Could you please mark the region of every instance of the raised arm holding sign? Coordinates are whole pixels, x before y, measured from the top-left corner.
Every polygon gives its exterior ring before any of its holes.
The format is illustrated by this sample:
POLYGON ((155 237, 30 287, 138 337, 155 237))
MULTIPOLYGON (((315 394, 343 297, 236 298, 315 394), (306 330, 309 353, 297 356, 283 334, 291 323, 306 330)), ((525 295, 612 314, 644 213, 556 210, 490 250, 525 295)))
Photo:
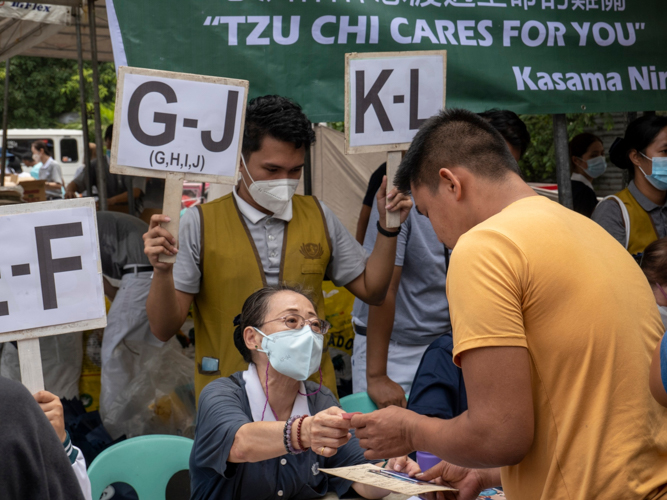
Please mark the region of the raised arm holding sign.
MULTIPOLYGON (((351 53, 345 55, 345 154, 387 151, 387 175, 388 185, 393 185, 393 180, 401 160, 403 151, 407 150, 420 125, 445 105, 446 71, 446 51, 417 51, 413 52, 351 53)), ((387 212, 387 226, 391 228, 399 227, 400 221, 395 213, 387 212)))

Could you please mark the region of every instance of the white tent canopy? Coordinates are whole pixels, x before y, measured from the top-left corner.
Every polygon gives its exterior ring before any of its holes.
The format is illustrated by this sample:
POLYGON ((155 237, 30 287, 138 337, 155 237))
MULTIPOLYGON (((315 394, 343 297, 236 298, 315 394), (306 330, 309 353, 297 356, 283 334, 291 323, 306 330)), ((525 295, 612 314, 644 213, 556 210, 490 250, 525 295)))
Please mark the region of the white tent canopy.
MULTIPOLYGON (((71 12, 74 6, 82 6, 81 0, 50 0, 49 4, 39 4, 31 3, 31 9, 12 6, 14 3, 25 6, 26 2, 5 2, 0 8, 0 61, 18 55, 72 59, 77 59, 77 48, 76 31, 71 12)), ((98 61, 113 62, 113 56, 105 0, 98 0, 95 4, 98 61)), ((87 9, 84 1, 84 14, 81 18, 83 58, 87 60, 91 59, 87 9)))

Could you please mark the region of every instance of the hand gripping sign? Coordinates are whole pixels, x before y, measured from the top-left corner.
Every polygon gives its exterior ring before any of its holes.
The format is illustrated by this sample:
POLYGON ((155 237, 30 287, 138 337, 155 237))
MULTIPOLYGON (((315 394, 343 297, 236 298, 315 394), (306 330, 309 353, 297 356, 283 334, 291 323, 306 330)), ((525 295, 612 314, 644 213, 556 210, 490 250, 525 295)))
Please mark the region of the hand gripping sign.
MULTIPOLYGON (((407 150, 421 124, 445 106, 446 72, 446 51, 416 51, 412 52, 348 53, 345 57, 345 154, 387 151, 387 179, 391 184, 400 163, 403 151, 407 150)), ((400 212, 387 213, 387 227, 398 227, 400 223, 400 212)))
MULTIPOLYGON (((240 160, 248 87, 248 81, 128 67, 119 67, 114 130, 110 169, 114 173, 166 179, 163 211, 172 221, 164 226, 178 240, 178 233, 183 181, 235 184, 240 160)), ((162 254, 159 262, 174 262, 176 257, 162 254)))
POLYGON ((22 382, 33 394, 44 389, 39 341, 40 337, 106 327, 106 316, 95 210, 95 204, 92 198, 8 206, 0 208, 0 231, 3 257, 0 266, 0 342, 17 341, 22 382))

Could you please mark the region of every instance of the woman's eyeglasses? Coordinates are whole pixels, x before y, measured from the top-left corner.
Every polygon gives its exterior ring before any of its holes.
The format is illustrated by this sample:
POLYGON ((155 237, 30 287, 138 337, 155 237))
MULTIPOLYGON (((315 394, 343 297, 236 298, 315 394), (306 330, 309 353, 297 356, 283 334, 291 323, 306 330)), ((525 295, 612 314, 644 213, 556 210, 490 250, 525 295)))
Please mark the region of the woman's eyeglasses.
POLYGON ((264 322, 264 324, 277 321, 283 321, 286 327, 291 330, 298 330, 304 327, 307 323, 311 328, 313 332, 323 335, 327 333, 331 325, 327 321, 317 318, 308 320, 297 314, 290 314, 288 315, 264 322))

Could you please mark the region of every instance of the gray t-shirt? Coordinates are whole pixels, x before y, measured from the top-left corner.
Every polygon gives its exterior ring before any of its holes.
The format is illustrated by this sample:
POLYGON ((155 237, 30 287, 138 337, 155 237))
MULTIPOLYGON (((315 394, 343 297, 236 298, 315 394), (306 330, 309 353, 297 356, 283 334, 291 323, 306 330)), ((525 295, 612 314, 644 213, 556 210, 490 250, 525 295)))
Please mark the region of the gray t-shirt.
MULTIPOLYGON (((446 295, 446 270, 445 247, 438 239, 429 220, 418 213, 414 205, 410 215, 402 225, 401 233, 398 237, 395 265, 402 267, 401 279, 396 298, 395 315, 391 339, 399 344, 414 345, 424 345, 429 344, 442 335, 451 331, 448 302, 446 295)), ((377 236, 377 223, 379 216, 376 208, 377 200, 375 200, 364 240, 364 247, 368 249, 374 247, 377 236)), ((355 299, 353 311, 354 323, 367 327, 369 306, 359 299, 355 299)))
MULTIPOLYGON (((50 157, 49 158, 46 163, 41 166, 39 172, 39 180, 46 180, 47 182, 51 182, 63 184, 63 180, 61 166, 50 157)), ((57 188, 46 188, 46 194, 48 199, 60 199, 63 197, 61 187, 57 188)))
POLYGON ((97 222, 103 274, 117 280, 122 279, 122 271, 125 266, 132 265, 139 265, 150 266, 151 264, 144 252, 143 234, 148 231, 149 226, 139 218, 122 213, 107 211, 98 211, 97 216, 97 222))
MULTIPOLYGON (((284 232, 287 222, 278 218, 261 213, 242 200, 235 193, 237 203, 259 254, 268 284, 273 285, 278 284, 284 232)), ((338 286, 345 286, 363 273, 369 254, 354 238, 327 206, 320 202, 329 232, 332 246, 332 255, 327 268, 327 276, 338 286)), ((181 219, 179 234, 179 250, 173 272, 175 289, 190 294, 197 294, 200 288, 201 274, 199 266, 201 249, 201 222, 199 212, 195 207, 187 210, 181 219)))
MULTIPOLYGON (((367 463, 355 435, 331 457, 327 458, 316 454, 311 450, 295 455, 289 455, 253 463, 231 463, 227 461, 237 432, 242 425, 253 422, 252 415, 242 371, 228 377, 215 380, 204 388, 199 399, 195 438, 190 460, 191 496, 192 500, 215 499, 262 500, 282 498, 298 500, 306 500, 325 496, 327 492, 335 492, 339 497, 348 491, 352 483, 343 479, 320 472, 318 468, 331 468, 349 466, 367 463)), ((320 391, 308 398, 309 412, 313 415, 330 407, 339 405, 335 398, 327 388, 322 387, 320 391)), ((317 391, 318 385, 308 381, 304 383, 308 393, 317 391)))
MULTIPOLYGON (((592 219, 599 224, 613 236, 618 241, 625 246, 626 230, 621 209, 618 202, 613 199, 607 199, 599 203, 592 215, 592 219)), ((667 202, 661 206, 654 203, 638 190, 633 180, 629 183, 628 188, 630 192, 644 210, 650 215, 659 239, 667 236, 667 202)))

